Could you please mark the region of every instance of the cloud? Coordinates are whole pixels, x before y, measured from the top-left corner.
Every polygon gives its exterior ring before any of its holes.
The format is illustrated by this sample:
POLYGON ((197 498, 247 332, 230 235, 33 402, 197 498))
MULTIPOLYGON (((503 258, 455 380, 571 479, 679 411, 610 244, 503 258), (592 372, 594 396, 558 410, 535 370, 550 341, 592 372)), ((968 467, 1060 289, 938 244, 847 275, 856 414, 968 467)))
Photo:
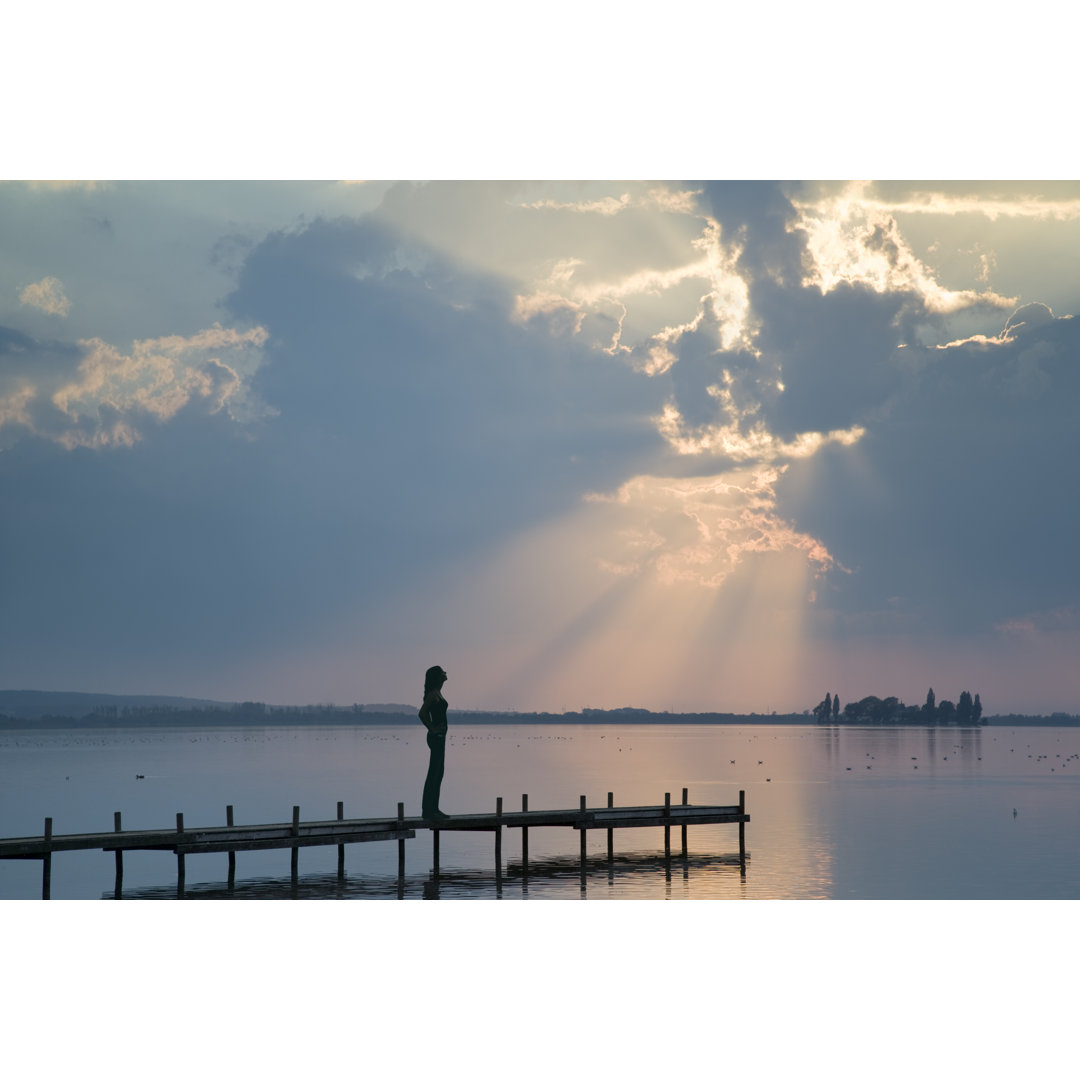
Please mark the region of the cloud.
POLYGON ((553 331, 580 334, 590 314, 601 317, 604 333, 588 343, 594 348, 625 357, 636 369, 650 376, 665 373, 674 361, 674 349, 684 334, 699 327, 704 316, 709 315, 721 348, 753 348, 754 327, 750 318, 747 284, 737 268, 740 249, 723 241, 719 222, 684 209, 689 198, 671 202, 682 213, 699 219, 699 232, 688 239, 679 259, 672 265, 640 265, 615 277, 598 277, 581 257, 568 256, 557 261, 546 278, 515 298, 515 316, 525 324, 542 314, 553 331))
POLYGON ((50 276, 25 287, 19 294, 20 304, 37 308, 48 314, 65 317, 71 308, 71 303, 65 294, 62 283, 56 278, 50 276))
POLYGON ((705 477, 685 478, 638 476, 627 481, 612 495, 591 494, 588 501, 613 505, 623 520, 612 534, 611 554, 602 563, 604 569, 618 575, 648 573, 663 585, 685 582, 712 589, 722 586, 744 561, 752 556, 796 551, 803 556, 815 574, 839 567, 822 542, 795 529, 777 515, 775 487, 786 466, 772 468, 748 468, 705 477))
POLYGON ((1042 327, 1048 327, 1053 323, 1054 317, 1049 306, 1038 302, 1034 302, 1019 308, 1009 317, 1002 332, 1002 339, 1006 340, 1016 337, 1018 334, 1042 327))
POLYGON ((1067 221, 1080 220, 1080 199, 1049 199, 1039 196, 1021 196, 1009 198, 972 194, 954 195, 942 192, 928 191, 915 193, 905 199, 892 199, 865 197, 860 201, 866 209, 886 214, 905 214, 942 216, 975 215, 984 217, 991 221, 1002 219, 1017 219, 1067 221))
POLYGON ((924 631, 933 629, 955 635, 987 632, 1034 609, 1080 606, 1073 539, 1080 525, 1076 501, 1068 494, 1080 488, 1080 439, 1073 410, 1080 395, 1080 320, 1050 316, 1045 304, 1021 308, 995 338, 958 341, 945 348, 912 345, 896 351, 885 364, 892 378, 879 382, 880 398, 859 405, 868 433, 844 460, 825 453, 808 462, 793 462, 777 508, 858 570, 829 597, 841 611, 885 609, 889 597, 899 597, 924 631))
POLYGON ((97 180, 30 180, 22 182, 32 191, 54 192, 80 190, 90 192, 111 188, 111 183, 97 180))
POLYGON ((398 550, 451 548, 483 538, 490 539, 575 504, 585 488, 609 485, 619 477, 621 453, 637 455, 656 440, 646 418, 658 407, 660 392, 618 360, 582 347, 579 342, 530 331, 515 320, 513 283, 458 262, 386 222, 369 217, 361 220, 319 220, 300 230, 272 235, 250 255, 227 306, 237 319, 266 327, 276 345, 270 361, 260 369, 253 388, 279 412, 273 437, 290 446, 298 461, 312 461, 312 450, 331 437, 343 456, 319 467, 343 486, 363 493, 364 505, 384 505, 379 527, 393 533, 398 550), (441 523, 436 531, 417 530, 415 515, 424 506, 441 523))
POLYGON ((1025 637, 1048 634, 1074 633, 1080 629, 1080 607, 1062 607, 1043 611, 1028 613, 1021 616, 1007 619, 995 624, 994 629, 1004 635, 1017 635, 1025 637))
POLYGON ((177 678, 243 687, 236 694, 282 699, 354 694, 386 677, 386 663, 411 664, 419 639, 474 641, 474 615, 468 603, 439 608, 432 599, 447 582, 471 585, 463 569, 555 517, 579 510, 584 491, 613 489, 660 444, 648 419, 659 407, 662 388, 616 359, 514 324, 512 283, 450 258, 395 227, 370 218, 323 220, 269 235, 247 255, 223 311, 223 326, 192 335, 149 336, 124 349, 109 341, 60 346, 13 333, 3 359, 0 398, 29 416, 33 429, 7 423, 0 431, 12 444, 0 457, 0 566, 6 566, 5 602, 26 616, 0 629, 0 652, 13 672, 41 672, 51 665, 78 684, 92 687, 116 679, 174 685, 177 678), (314 670, 346 650, 352 657, 349 689, 319 689, 314 670), (238 426, 240 394, 277 412, 270 423, 238 426), (29 403, 10 397, 16 378, 37 391, 29 403), (122 453, 65 452, 65 445, 121 447, 122 453), (239 387, 212 360, 237 373, 239 387))
POLYGON ((805 458, 811 456, 824 446, 833 443, 851 447, 865 435, 866 429, 856 424, 848 429, 826 432, 803 432, 788 443, 772 434, 761 420, 745 427, 727 387, 715 386, 709 388, 713 395, 721 400, 732 418, 728 423, 716 423, 690 428, 673 402, 667 403, 657 422, 658 430, 677 453, 685 455, 707 454, 729 458, 734 461, 754 460, 769 463, 779 458, 805 458))
POLYGON ((25 384, 11 391, 5 396, 0 396, 0 428, 7 424, 29 427, 32 423, 29 410, 30 404, 36 395, 36 391, 32 386, 25 384))
POLYGON ((562 210, 577 213, 594 213, 606 216, 613 216, 628 208, 631 204, 631 198, 629 194, 624 194, 617 198, 610 196, 596 200, 576 202, 558 202, 552 199, 539 200, 531 203, 521 204, 525 209, 562 210))
POLYGON ((595 214, 610 217, 634 207, 649 207, 676 214, 693 214, 697 207, 696 200, 703 190, 673 190, 669 188, 651 188, 645 194, 624 192, 618 196, 610 195, 594 199, 581 199, 574 201, 560 201, 550 198, 519 204, 523 209, 534 210, 563 211, 581 214, 595 214))
POLYGON ((266 408, 250 392, 250 381, 259 365, 268 334, 261 326, 244 331, 215 326, 185 338, 179 335, 135 341, 129 354, 97 338, 80 341, 77 346, 47 346, 21 335, 9 335, 8 354, 20 363, 6 365, 0 381, 0 431, 10 440, 27 434, 50 440, 68 449, 135 445, 147 420, 166 423, 192 402, 199 402, 210 415, 223 411, 233 420, 243 423, 267 414, 266 408))
POLYGON ((928 266, 914 254, 889 208, 868 196, 869 184, 852 182, 835 195, 821 197, 815 200, 793 200, 798 215, 787 228, 805 233, 808 260, 803 283, 827 293, 841 284, 864 285, 879 293, 912 293, 930 313, 949 314, 976 306, 1003 308, 1015 306, 1018 298, 1002 296, 990 290, 950 289, 942 285, 928 266))

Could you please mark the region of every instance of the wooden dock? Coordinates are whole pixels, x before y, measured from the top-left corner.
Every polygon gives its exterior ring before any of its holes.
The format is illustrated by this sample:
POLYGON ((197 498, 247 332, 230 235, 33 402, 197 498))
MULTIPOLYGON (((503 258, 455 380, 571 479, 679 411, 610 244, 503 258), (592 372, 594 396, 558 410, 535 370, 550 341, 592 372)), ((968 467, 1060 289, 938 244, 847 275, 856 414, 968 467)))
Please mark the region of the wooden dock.
POLYGON ((397 804, 397 816, 388 818, 345 819, 343 802, 338 802, 336 819, 301 822, 299 807, 294 805, 291 822, 236 826, 232 806, 226 807, 226 825, 185 827, 183 813, 177 813, 175 828, 144 830, 123 830, 120 811, 115 813, 112 832, 53 834, 53 819, 46 817, 42 836, 0 839, 0 859, 40 859, 42 863, 42 899, 50 899, 52 854, 75 850, 114 851, 116 863, 115 898, 122 896, 123 853, 144 850, 167 850, 177 856, 177 895, 184 895, 186 854, 228 853, 228 884, 234 885, 237 851, 290 849, 292 881, 297 879, 300 847, 337 845, 338 849, 338 875, 344 877, 345 848, 347 844, 392 840, 398 841, 398 878, 403 883, 405 868, 405 842, 424 829, 432 833, 432 874, 438 879, 441 832, 493 832, 497 883, 502 878, 502 830, 521 829, 522 871, 527 876, 529 829, 557 827, 579 830, 582 890, 586 883, 586 837, 589 830, 606 829, 608 861, 614 858, 614 830, 624 828, 663 827, 665 857, 671 858, 671 828, 680 827, 682 855, 687 855, 687 828, 692 825, 732 823, 739 825, 739 864, 744 876, 746 859, 745 826, 750 819, 745 810, 745 791, 739 791, 739 804, 724 806, 695 806, 688 803, 688 790, 683 788, 681 804, 673 804, 668 792, 663 805, 614 807, 612 793, 608 793, 606 807, 587 807, 584 794, 575 810, 529 810, 527 795, 522 795, 521 811, 504 811, 502 798, 498 797, 494 814, 461 814, 438 820, 404 816, 404 803, 397 804))

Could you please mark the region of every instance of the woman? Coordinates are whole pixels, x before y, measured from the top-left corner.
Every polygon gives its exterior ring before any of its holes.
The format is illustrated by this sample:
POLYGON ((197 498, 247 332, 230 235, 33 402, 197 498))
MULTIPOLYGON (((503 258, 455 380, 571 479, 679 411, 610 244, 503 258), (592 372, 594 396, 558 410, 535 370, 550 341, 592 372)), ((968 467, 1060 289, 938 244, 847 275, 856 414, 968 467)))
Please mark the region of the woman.
POLYGON ((424 700, 418 714, 428 731, 427 744, 430 750, 429 766, 422 797, 422 815, 425 819, 444 820, 449 816, 438 809, 441 784, 444 772, 445 748, 447 729, 447 703, 441 692, 441 688, 448 679, 447 673, 438 665, 428 668, 425 674, 424 700))

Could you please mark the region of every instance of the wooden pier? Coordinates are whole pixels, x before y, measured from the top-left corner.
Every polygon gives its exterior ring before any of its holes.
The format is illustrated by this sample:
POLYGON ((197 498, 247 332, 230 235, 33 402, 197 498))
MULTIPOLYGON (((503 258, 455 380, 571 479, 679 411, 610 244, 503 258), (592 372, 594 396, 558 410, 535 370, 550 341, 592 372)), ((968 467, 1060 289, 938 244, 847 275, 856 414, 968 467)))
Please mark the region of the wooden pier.
POLYGON ((521 829, 522 872, 527 878, 529 829, 556 827, 572 828, 580 832, 580 866, 582 890, 586 884, 586 837, 589 830, 607 830, 607 858, 612 861, 614 853, 614 830, 624 828, 663 827, 665 857, 671 858, 671 829, 680 828, 682 856, 687 855, 687 828, 692 825, 732 823, 739 826, 739 866, 744 876, 746 861, 745 826, 750 819, 745 810, 745 791, 739 791, 739 804, 724 806, 695 806, 688 803, 688 790, 683 788, 681 804, 673 804, 668 792, 663 805, 615 807, 611 792, 604 807, 587 807, 584 794, 575 810, 529 810, 527 795, 522 795, 521 811, 504 811, 502 797, 497 798, 495 814, 458 814, 438 821, 404 815, 404 804, 398 803, 395 818, 344 819, 344 803, 337 802, 337 819, 301 822, 299 806, 293 806, 291 822, 254 825, 235 825, 232 805, 226 808, 226 825, 185 827, 183 813, 177 813, 175 827, 149 830, 123 830, 120 811, 115 813, 112 832, 53 834, 53 818, 45 818, 42 836, 0 839, 0 859, 40 859, 42 863, 42 899, 50 899, 52 854, 75 850, 113 851, 116 859, 115 898, 122 894, 124 852, 161 849, 177 855, 177 897, 184 896, 186 854, 228 853, 228 882, 234 885, 237 851, 290 849, 292 882, 297 880, 300 847, 337 845, 339 877, 343 877, 346 844, 393 840, 398 842, 399 897, 405 874, 405 841, 414 838, 418 829, 432 832, 432 875, 439 878, 440 833, 461 831, 494 833, 496 882, 502 884, 502 829, 521 829))

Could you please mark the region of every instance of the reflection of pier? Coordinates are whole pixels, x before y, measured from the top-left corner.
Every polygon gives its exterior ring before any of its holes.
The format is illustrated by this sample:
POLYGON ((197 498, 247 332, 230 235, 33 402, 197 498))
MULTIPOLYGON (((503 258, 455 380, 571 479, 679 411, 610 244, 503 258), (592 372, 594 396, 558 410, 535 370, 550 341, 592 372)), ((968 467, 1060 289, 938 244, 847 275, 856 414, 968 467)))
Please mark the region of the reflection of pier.
POLYGON ((404 804, 398 803, 396 818, 344 819, 344 803, 337 802, 337 820, 300 822, 300 808, 294 805, 291 824, 235 825, 232 805, 226 808, 226 826, 185 828, 183 814, 177 813, 175 829, 122 830, 120 812, 115 813, 113 832, 53 835, 52 818, 46 818, 43 836, 0 839, 0 858, 42 860, 42 898, 51 898, 51 861, 55 852, 77 850, 114 851, 116 862, 115 897, 122 896, 123 853, 141 850, 166 850, 177 856, 177 897, 185 895, 185 855, 218 852, 228 853, 228 887, 235 884, 236 851, 291 849, 291 882, 297 883, 300 847, 337 845, 338 849, 338 876, 343 879, 346 844, 390 840, 398 841, 398 880, 405 881, 405 840, 414 838, 419 828, 432 832, 432 880, 437 884, 440 876, 439 863, 440 833, 458 831, 494 833, 496 884, 500 889, 503 872, 502 839, 503 828, 521 828, 521 876, 529 876, 528 838, 530 829, 558 827, 578 829, 580 836, 580 877, 583 890, 586 884, 586 837, 589 830, 606 829, 608 864, 614 861, 614 830, 621 828, 663 827, 665 859, 671 858, 671 829, 681 829, 682 858, 687 859, 687 828, 691 825, 731 823, 739 825, 739 867, 746 874, 745 824, 750 820, 745 811, 745 793, 741 790, 737 806, 695 806, 688 803, 688 790, 682 789, 682 803, 673 806, 669 792, 663 805, 614 807, 612 793, 608 793, 607 806, 589 808, 583 795, 576 810, 528 810, 528 795, 522 795, 522 811, 504 812, 502 798, 497 798, 495 814, 464 814, 434 821, 420 817, 404 817, 404 804))
MULTIPOLYGON (((308 873, 293 879, 289 875, 252 877, 234 881, 207 881, 188 886, 182 895, 185 900, 292 900, 485 899, 566 897, 579 879, 579 861, 576 854, 548 856, 530 861, 526 870, 519 858, 508 859, 501 875, 492 868, 453 867, 441 869, 437 878, 432 871, 413 872, 401 877, 393 873, 352 873, 342 877, 331 871, 308 873)), ((622 894, 654 888, 657 882, 696 881, 709 874, 745 880, 744 865, 737 852, 722 854, 692 852, 687 854, 638 851, 616 852, 610 862, 604 854, 590 854, 587 861, 589 894, 603 896, 605 885, 609 890, 617 886, 622 894)), ((124 891, 122 899, 153 900, 177 900, 175 885, 147 885, 124 891)), ((116 898, 109 891, 101 899, 116 898)))

